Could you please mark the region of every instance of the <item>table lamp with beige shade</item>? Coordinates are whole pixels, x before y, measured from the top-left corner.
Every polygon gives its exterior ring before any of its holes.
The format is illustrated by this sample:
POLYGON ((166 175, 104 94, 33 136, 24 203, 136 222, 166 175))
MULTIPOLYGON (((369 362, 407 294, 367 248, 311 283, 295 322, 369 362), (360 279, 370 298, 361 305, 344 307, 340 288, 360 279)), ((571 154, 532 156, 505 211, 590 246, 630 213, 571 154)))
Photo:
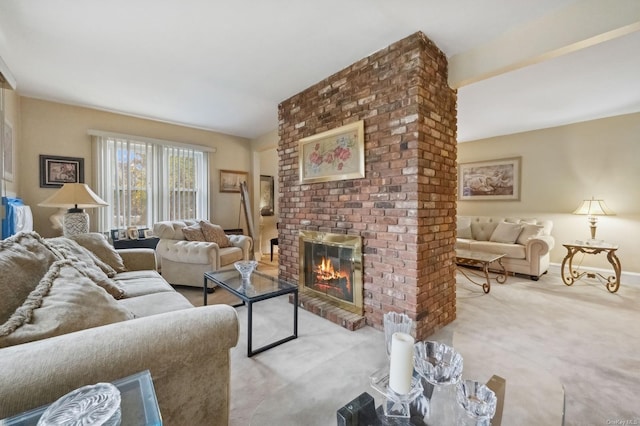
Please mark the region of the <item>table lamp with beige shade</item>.
MULTIPOLYGON (((83 209, 108 206, 108 204, 92 191, 88 185, 83 183, 66 183, 50 197, 38 204, 39 206, 65 208, 69 209, 64 215, 62 220, 63 236, 68 237, 89 232, 89 216, 83 209)), ((51 219, 54 224, 60 221, 59 217, 51 219)), ((59 216, 58 214, 53 216, 59 216)))
POLYGON ((607 207, 606 203, 601 199, 595 199, 593 196, 592 199, 583 200, 577 209, 572 213, 579 215, 588 215, 588 221, 590 225, 591 239, 595 240, 598 216, 602 216, 615 215, 615 213, 607 207))

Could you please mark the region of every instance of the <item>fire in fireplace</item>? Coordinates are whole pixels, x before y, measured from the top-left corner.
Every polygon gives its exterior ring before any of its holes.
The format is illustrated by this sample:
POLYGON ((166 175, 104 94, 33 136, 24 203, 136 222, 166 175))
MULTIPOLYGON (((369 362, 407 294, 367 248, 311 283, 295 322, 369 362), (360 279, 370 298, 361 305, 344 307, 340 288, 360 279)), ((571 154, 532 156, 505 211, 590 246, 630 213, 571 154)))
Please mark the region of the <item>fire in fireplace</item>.
POLYGON ((361 238, 358 236, 310 231, 300 231, 300 274, 302 291, 327 301, 346 310, 362 315, 363 311, 362 248, 361 238))

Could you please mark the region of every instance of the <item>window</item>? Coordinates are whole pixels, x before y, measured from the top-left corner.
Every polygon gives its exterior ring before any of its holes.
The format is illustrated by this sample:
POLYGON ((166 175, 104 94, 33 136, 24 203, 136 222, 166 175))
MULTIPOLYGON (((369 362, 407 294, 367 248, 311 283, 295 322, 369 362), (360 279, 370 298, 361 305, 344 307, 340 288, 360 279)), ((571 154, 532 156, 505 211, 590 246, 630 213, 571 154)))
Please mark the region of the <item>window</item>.
POLYGON ((164 220, 207 219, 209 215, 208 186, 208 157, 211 149, 191 146, 145 138, 105 134, 101 132, 91 131, 95 143, 96 191, 110 206, 98 210, 99 230, 121 229, 130 226, 151 227, 153 223, 164 220))

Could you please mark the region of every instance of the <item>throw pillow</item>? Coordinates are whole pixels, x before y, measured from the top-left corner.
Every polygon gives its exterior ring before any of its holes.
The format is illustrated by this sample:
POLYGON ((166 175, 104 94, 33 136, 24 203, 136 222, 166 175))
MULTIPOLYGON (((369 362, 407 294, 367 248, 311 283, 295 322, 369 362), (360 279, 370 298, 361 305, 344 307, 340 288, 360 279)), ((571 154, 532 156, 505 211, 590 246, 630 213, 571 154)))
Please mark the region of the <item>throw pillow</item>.
POLYGON ((522 225, 514 223, 502 222, 497 225, 497 226, 490 238, 490 242, 496 242, 510 244, 514 244, 519 236, 522 230, 522 225))
POLYGON ((121 305, 74 266, 71 260, 55 261, 35 288, 6 322, 0 325, 0 347, 10 346, 37 340, 134 318, 133 314, 121 305))
POLYGON ((466 239, 472 239, 472 233, 471 226, 470 226, 460 229, 457 230, 457 238, 466 239))
POLYGON ((50 265, 59 259, 44 242, 42 238, 35 232, 23 232, 10 237, 0 242, 0 323, 5 322, 19 306, 20 307, 29 294, 35 289, 41 279, 46 273, 50 265))
POLYGON ((98 258, 91 252, 83 247, 73 240, 64 237, 48 238, 46 242, 52 246, 54 250, 58 250, 63 258, 74 261, 75 266, 82 270, 91 280, 103 288, 116 299, 122 299, 125 295, 125 291, 115 281, 110 278, 116 275, 115 270, 98 258), (110 271, 110 274, 104 273, 105 270, 110 271))
POLYGON ((497 226, 497 222, 486 222, 482 223, 478 222, 473 222, 471 225, 472 234, 474 239, 478 241, 489 241, 490 237, 497 226))
POLYGON ((81 234, 70 237, 82 246, 90 251, 94 254, 101 260, 112 268, 117 272, 125 272, 126 270, 122 259, 115 249, 101 233, 89 233, 85 234, 81 234))
POLYGON ((528 241, 532 238, 538 237, 538 236, 542 235, 544 227, 543 225, 528 224, 524 224, 523 229, 517 240, 517 244, 526 245, 528 241))
POLYGON ((206 241, 203 231, 198 223, 197 225, 187 226, 182 228, 182 232, 186 240, 191 241, 206 241))
POLYGON ((231 246, 229 239, 222 228, 218 225, 212 224, 205 221, 201 221, 200 226, 204 235, 205 241, 217 243, 220 248, 228 247, 231 246))

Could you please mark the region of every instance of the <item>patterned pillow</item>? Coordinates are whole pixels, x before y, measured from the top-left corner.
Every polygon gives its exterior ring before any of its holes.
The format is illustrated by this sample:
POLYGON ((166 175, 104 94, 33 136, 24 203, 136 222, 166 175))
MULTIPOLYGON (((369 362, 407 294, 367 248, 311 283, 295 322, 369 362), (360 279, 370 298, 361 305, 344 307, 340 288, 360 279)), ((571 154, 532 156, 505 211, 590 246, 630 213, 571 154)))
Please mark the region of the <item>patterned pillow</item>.
POLYGON ((197 225, 187 226, 182 228, 182 232, 186 240, 191 241, 206 241, 203 231, 198 223, 197 225))
POLYGON ((10 346, 37 340, 134 318, 133 314, 112 298, 105 290, 94 283, 82 272, 74 266, 72 260, 62 260, 53 263, 36 287, 6 322, 0 325, 0 347, 10 346))
POLYGON ((218 225, 212 224, 205 221, 201 221, 200 226, 204 235, 205 241, 217 243, 220 248, 228 247, 231 246, 229 239, 222 228, 218 225))

